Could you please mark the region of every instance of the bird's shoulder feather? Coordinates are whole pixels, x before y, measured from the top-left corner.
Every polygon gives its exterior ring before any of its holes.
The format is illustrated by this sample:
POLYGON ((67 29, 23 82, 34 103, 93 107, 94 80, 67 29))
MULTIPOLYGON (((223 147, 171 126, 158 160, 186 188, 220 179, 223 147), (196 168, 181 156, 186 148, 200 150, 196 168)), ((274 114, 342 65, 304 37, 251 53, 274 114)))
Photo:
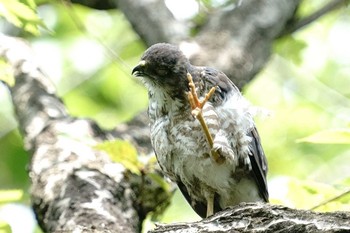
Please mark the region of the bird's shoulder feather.
POLYGON ((213 87, 217 87, 213 96, 213 102, 215 106, 216 101, 220 105, 224 100, 226 100, 229 95, 235 94, 240 95, 240 91, 238 89, 234 84, 223 72, 210 67, 203 67, 193 66, 191 74, 196 85, 199 89, 199 95, 204 95, 213 87))

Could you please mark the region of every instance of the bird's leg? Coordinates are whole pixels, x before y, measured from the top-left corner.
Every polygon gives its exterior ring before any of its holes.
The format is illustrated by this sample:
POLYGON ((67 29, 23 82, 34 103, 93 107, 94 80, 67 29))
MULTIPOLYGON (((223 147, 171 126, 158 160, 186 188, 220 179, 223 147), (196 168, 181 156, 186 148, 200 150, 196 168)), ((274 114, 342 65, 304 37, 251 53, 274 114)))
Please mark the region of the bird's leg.
POLYGON ((214 193, 210 192, 209 196, 208 194, 206 198, 207 200, 207 210, 206 217, 208 217, 214 214, 214 193))
POLYGON ((192 77, 190 73, 187 73, 187 79, 188 77, 190 91, 188 93, 188 97, 191 107, 192 111, 192 115, 196 117, 199 121, 204 132, 208 142, 211 149, 211 153, 212 157, 217 163, 221 163, 224 161, 222 157, 217 151, 213 150, 213 139, 209 131, 209 129, 203 117, 202 112, 203 107, 208 100, 214 93, 216 89, 215 87, 212 87, 208 93, 205 96, 204 100, 200 101, 198 98, 195 88, 195 85, 193 81, 192 77))

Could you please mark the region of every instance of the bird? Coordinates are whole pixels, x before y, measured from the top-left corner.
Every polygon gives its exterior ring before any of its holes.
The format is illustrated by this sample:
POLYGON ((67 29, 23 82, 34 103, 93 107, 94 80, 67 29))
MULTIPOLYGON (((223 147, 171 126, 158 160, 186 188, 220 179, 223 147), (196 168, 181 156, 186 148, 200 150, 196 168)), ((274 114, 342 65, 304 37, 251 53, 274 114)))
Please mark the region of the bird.
POLYGON ((187 201, 198 215, 203 218, 210 216, 228 207, 237 205, 243 202, 268 202, 269 196, 266 177, 268 168, 265 154, 261 144, 261 140, 254 122, 254 111, 249 101, 244 98, 239 90, 234 84, 223 72, 211 67, 192 65, 178 46, 166 43, 157 43, 148 48, 141 57, 140 62, 132 69, 132 74, 141 80, 148 91, 148 114, 150 122, 150 131, 151 143, 161 170, 171 181, 175 182, 187 201))

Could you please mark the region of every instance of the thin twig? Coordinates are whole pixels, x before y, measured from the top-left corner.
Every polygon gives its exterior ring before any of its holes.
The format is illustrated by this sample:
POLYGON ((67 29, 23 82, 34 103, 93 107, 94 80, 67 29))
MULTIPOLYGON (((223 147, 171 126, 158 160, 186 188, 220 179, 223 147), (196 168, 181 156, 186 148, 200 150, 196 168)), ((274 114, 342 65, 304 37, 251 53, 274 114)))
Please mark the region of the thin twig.
POLYGON ((280 36, 281 37, 285 35, 290 34, 300 29, 316 20, 324 15, 329 12, 337 9, 348 4, 349 4, 350 0, 334 0, 329 2, 325 5, 319 9, 308 16, 305 17, 301 19, 295 19, 293 23, 293 20, 292 22, 280 36))
POLYGON ((350 195, 350 189, 332 198, 322 202, 319 204, 311 208, 310 209, 310 210, 314 210, 329 203, 337 200, 344 196, 348 195, 349 193, 350 195))

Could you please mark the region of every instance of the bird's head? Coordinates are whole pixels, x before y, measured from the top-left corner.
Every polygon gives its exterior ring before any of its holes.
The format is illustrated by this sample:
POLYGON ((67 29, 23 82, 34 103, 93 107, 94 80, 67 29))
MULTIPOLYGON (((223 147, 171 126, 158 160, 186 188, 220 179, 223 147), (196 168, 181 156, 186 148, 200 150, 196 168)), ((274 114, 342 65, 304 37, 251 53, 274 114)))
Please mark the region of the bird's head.
POLYGON ((179 49, 179 48, 173 45, 165 43, 159 43, 148 48, 142 56, 141 60, 137 66, 132 70, 132 74, 138 77, 142 77, 144 83, 149 90, 156 87, 162 90, 167 92, 171 95, 181 95, 188 90, 187 70, 190 66, 188 59, 185 56, 179 49))

